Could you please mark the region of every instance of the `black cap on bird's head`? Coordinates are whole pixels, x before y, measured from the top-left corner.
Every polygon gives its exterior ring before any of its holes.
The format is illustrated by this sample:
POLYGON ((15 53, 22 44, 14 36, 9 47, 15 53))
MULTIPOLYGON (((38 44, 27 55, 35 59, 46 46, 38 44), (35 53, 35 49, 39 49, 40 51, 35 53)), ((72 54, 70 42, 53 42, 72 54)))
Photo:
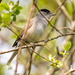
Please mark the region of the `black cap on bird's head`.
POLYGON ((39 10, 45 12, 49 13, 51 12, 47 9, 43 9, 39 10))
POLYGON ((50 13, 52 12, 47 9, 40 9, 40 11, 45 12, 48 14, 52 15, 50 16, 55 16, 57 14, 50 13))

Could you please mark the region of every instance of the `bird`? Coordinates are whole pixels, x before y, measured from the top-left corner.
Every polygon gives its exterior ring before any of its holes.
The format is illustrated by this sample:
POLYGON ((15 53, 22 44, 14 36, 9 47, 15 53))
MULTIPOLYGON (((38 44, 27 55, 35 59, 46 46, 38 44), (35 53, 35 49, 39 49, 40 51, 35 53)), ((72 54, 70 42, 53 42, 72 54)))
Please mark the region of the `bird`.
MULTIPOLYGON (((33 43, 39 40, 43 35, 45 31, 48 24, 48 21, 40 14, 43 13, 46 18, 49 19, 50 19, 51 16, 55 16, 55 14, 51 13, 51 11, 47 9, 40 9, 41 13, 38 11, 35 17, 30 20, 27 31, 23 39, 24 39, 24 41, 29 43, 33 43)), ((19 35, 13 45, 13 47, 17 46, 18 44, 19 42, 20 44, 20 41, 24 33, 24 31, 26 28, 25 26, 24 28, 19 35)), ((11 63, 11 62, 15 56, 16 56, 18 52, 16 51, 15 51, 7 63, 7 64, 11 63)))

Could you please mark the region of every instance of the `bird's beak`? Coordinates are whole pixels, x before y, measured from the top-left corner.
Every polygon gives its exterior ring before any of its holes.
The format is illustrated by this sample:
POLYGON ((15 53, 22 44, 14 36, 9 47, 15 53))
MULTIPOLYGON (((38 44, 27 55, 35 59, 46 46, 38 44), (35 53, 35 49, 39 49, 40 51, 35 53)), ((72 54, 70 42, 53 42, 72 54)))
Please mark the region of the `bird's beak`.
POLYGON ((55 16, 56 14, 51 13, 51 16, 55 16))

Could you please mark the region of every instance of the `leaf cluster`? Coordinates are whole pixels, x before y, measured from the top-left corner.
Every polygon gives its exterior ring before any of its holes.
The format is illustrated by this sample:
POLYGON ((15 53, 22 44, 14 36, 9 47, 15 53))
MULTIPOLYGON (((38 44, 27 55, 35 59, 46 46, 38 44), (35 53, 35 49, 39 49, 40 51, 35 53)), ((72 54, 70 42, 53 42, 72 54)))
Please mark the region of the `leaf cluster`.
POLYGON ((10 1, 10 2, 6 4, 4 3, 0 3, 0 28, 3 27, 7 27, 12 21, 16 21, 16 16, 20 14, 20 10, 23 9, 22 6, 17 5, 19 4, 18 0, 15 5, 13 1, 10 1))

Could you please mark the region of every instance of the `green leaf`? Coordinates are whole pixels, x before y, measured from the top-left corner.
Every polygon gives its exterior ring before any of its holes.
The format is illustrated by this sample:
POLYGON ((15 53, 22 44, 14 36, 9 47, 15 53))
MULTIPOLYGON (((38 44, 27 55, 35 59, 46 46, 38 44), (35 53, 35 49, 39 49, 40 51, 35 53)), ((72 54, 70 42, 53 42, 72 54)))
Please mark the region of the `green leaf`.
POLYGON ((60 46, 64 49, 64 48, 61 44, 60 46))
POLYGON ((1 6, 1 3, 0 5, 0 14, 2 12, 4 8, 1 6))
POLYGON ((10 24, 11 16, 13 14, 9 13, 3 13, 1 14, 2 20, 2 21, 8 24, 9 22, 10 24))
POLYGON ((16 21, 16 15, 13 16, 13 21, 16 21))
POLYGON ((18 10, 16 10, 15 13, 17 15, 21 12, 18 10))
POLYGON ((3 23, 2 25, 1 23, 1 27, 7 28, 7 25, 3 23))
POLYGON ((1 4, 0 6, 4 9, 9 11, 10 8, 9 7, 7 4, 1 4))
POLYGON ((67 55, 70 53, 65 53, 67 55))
POLYGON ((9 5, 14 5, 14 3, 15 2, 11 1, 10 0, 9 5))
POLYGON ((54 67, 55 69, 56 67, 56 63, 51 63, 50 66, 54 67))
POLYGON ((58 69, 59 68, 63 66, 63 64, 60 60, 57 65, 58 69))
POLYGON ((22 6, 18 6, 17 9, 20 10, 24 8, 22 6))
POLYGON ((12 10, 16 9, 18 6, 19 5, 14 5, 12 8, 12 10))
POLYGON ((68 51, 71 47, 71 42, 69 40, 65 45, 64 47, 65 51, 68 51))
POLYGON ((14 5, 12 9, 17 9, 18 5, 18 0, 15 5, 14 5))
POLYGON ((61 52, 59 53, 63 55, 65 53, 61 52))

